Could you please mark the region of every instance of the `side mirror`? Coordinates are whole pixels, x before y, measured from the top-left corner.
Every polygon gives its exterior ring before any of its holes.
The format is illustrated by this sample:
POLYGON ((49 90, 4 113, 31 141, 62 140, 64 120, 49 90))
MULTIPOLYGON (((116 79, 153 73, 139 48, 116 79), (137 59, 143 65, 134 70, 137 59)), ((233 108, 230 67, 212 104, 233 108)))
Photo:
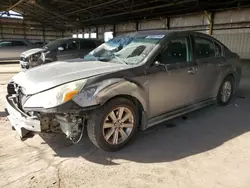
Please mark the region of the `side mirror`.
POLYGON ((59 48, 58 46, 58 51, 64 51, 64 48, 60 46, 59 48))
POLYGON ((159 61, 155 61, 154 63, 156 66, 160 66, 161 64, 159 61))
POLYGON ((155 60, 154 65, 157 67, 161 66, 164 67, 167 72, 168 72, 169 68, 169 65, 167 64, 163 64, 158 61, 156 61, 155 60))

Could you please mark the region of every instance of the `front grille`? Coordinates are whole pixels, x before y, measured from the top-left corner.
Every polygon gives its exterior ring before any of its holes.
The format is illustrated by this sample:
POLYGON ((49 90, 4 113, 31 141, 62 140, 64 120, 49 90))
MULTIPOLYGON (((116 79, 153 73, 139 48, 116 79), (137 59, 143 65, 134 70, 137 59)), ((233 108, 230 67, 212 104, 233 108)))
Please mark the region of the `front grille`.
POLYGON ((10 82, 7 86, 7 92, 9 96, 14 95, 17 95, 15 96, 14 96, 14 100, 15 98, 14 102, 18 107, 19 108, 22 110, 22 106, 26 101, 29 97, 29 96, 24 95, 22 91, 22 88, 13 82, 10 82))

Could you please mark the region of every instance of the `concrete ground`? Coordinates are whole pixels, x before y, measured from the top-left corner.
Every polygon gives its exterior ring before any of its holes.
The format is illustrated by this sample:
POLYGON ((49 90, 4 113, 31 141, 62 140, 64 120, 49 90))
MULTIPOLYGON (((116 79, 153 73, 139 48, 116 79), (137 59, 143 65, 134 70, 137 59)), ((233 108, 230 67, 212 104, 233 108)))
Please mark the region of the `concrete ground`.
POLYGON ((7 82, 11 75, 18 70, 18 65, 0 65, 0 171, 0 187, 10 188, 47 187, 72 187, 97 188, 108 187, 136 188, 140 187, 175 188, 250 188, 250 65, 244 64, 243 77, 237 95, 230 105, 225 107, 212 106, 189 114, 184 118, 179 118, 155 127, 139 134, 136 140, 123 150, 113 153, 104 152, 94 147, 86 137, 77 145, 72 145, 63 135, 47 134, 37 135, 21 142, 16 132, 11 130, 10 124, 5 117, 3 101, 7 82))

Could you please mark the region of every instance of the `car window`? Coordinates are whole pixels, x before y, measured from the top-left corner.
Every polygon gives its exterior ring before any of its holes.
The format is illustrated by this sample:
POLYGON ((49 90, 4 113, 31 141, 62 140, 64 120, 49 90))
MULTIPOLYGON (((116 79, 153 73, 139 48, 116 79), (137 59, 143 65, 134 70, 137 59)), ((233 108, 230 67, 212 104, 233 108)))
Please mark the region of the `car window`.
POLYGON ((67 43, 69 40, 62 38, 63 39, 59 39, 52 41, 51 41, 42 48, 53 50, 57 49, 59 47, 63 47, 65 50, 66 48, 67 43))
POLYGON ((11 46, 11 41, 0 41, 0 47, 7 47, 11 46))
POLYGON ((80 43, 80 49, 92 49, 96 48, 96 45, 94 41, 86 40, 81 40, 80 43))
POLYGON ((188 44, 188 37, 181 37, 174 39, 169 42, 166 49, 164 51, 160 56, 160 62, 164 64, 170 64, 177 63, 188 62, 190 59, 188 44))
POLYGON ((213 41, 210 40, 205 38, 199 37, 194 37, 195 44, 195 48, 196 54, 195 52, 196 58, 197 60, 204 59, 212 57, 215 57, 215 52, 214 45, 213 41))
POLYGON ((27 46, 27 44, 25 42, 21 41, 13 41, 11 42, 12 46, 27 46))
POLYGON ((221 56, 222 56, 222 47, 216 42, 214 42, 215 50, 215 56, 218 56, 216 57, 221 56))
POLYGON ((80 49, 79 48, 79 41, 77 40, 69 40, 68 42, 60 45, 60 46, 64 48, 65 51, 74 50, 80 49))

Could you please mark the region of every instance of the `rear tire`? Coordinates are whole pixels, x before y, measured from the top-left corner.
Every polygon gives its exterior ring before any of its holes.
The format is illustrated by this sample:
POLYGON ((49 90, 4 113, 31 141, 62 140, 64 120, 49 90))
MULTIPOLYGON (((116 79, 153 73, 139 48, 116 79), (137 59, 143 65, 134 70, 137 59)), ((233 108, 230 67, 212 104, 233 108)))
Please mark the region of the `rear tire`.
POLYGON ((87 130, 89 138, 93 144, 102 149, 106 151, 116 151, 123 148, 127 144, 134 138, 137 132, 138 128, 139 117, 137 111, 136 107, 130 100, 123 98, 116 98, 109 101, 101 107, 95 110, 91 113, 90 118, 87 124, 87 130))
POLYGON ((219 89, 217 96, 217 104, 223 106, 224 106, 230 103, 231 100, 233 96, 234 92, 234 82, 235 84, 233 76, 227 76, 223 81, 219 89))

